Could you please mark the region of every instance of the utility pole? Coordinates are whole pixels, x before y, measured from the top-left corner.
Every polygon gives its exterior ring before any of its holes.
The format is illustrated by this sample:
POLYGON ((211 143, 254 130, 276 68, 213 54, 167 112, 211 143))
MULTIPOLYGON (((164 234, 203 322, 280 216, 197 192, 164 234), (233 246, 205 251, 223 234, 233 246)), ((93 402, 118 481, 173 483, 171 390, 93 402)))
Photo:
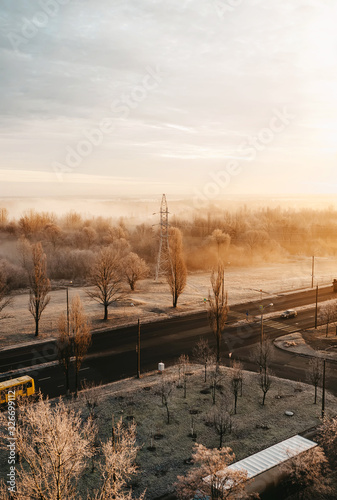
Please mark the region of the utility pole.
POLYGON ((325 414, 325 382, 326 364, 326 359, 324 359, 323 362, 323 373, 322 390, 322 408, 321 415, 322 419, 324 418, 325 414))
POLYGON ((311 286, 313 289, 314 285, 314 266, 315 256, 312 256, 312 279, 311 286))
POLYGON ((140 376, 140 321, 138 318, 138 337, 137 350, 137 377, 139 380, 140 376))
POLYGON ((170 256, 169 245, 169 237, 168 206, 165 193, 163 194, 161 203, 160 212, 160 224, 159 222, 160 230, 160 234, 159 247, 157 261, 155 277, 155 281, 158 281, 159 274, 161 269, 166 270, 169 264, 172 267, 170 256))
POLYGON ((315 329, 317 329, 317 325, 318 309, 318 284, 316 287, 316 297, 315 314, 315 329))
POLYGON ((67 331, 69 337, 69 299, 68 286, 67 286, 66 290, 66 294, 67 310, 67 331))

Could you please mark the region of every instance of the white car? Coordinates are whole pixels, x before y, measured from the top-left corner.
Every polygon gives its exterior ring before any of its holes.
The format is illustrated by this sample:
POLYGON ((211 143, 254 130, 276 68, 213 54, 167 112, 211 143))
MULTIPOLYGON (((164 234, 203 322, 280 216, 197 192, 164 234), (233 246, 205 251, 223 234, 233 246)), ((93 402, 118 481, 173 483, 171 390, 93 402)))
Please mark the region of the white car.
POLYGON ((297 316, 297 311, 295 310, 285 310, 280 316, 280 318, 285 319, 292 318, 297 316))

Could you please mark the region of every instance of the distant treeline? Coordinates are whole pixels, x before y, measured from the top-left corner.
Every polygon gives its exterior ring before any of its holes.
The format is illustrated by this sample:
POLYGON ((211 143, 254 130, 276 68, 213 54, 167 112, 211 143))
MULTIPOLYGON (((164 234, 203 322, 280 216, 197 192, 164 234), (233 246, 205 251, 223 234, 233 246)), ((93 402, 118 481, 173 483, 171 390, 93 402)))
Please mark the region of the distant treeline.
MULTIPOLYGON (((328 256, 337 255, 337 211, 332 208, 318 211, 305 209, 300 210, 276 208, 250 209, 245 207, 232 212, 227 210, 209 210, 201 215, 197 213, 191 218, 185 220, 181 217, 171 216, 170 225, 178 228, 182 231, 185 260, 189 271, 208 271, 216 264, 218 257, 234 266, 248 266, 265 262, 284 261, 293 255, 313 255, 328 256)), ((49 212, 37 212, 33 210, 26 212, 18 219, 12 219, 6 208, 0 208, 0 265, 7 277, 8 285, 12 288, 19 288, 26 285, 26 274, 23 269, 20 248, 26 239, 31 243, 40 241, 47 256, 48 274, 51 279, 85 280, 89 273, 96 254, 103 246, 118 245, 127 252, 134 252, 146 261, 150 268, 154 270, 158 248, 158 227, 147 223, 133 225, 124 217, 116 221, 111 218, 99 217, 86 218, 76 212, 71 212, 61 217, 49 212)))

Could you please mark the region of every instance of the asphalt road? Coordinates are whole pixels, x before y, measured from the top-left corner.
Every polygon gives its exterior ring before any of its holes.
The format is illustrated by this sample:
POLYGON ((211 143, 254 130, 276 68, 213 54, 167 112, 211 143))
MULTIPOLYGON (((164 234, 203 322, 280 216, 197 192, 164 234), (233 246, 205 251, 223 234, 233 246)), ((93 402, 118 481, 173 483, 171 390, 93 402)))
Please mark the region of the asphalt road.
MULTIPOLYGON (((156 369, 160 361, 164 362, 167 366, 174 363, 181 353, 192 355, 192 349, 199 337, 203 336, 209 339, 210 344, 214 346, 214 337, 209 328, 206 312, 145 324, 141 326, 141 368, 142 372, 156 369)), ((135 375, 137 370, 136 344, 137 340, 137 326, 94 333, 92 344, 80 370, 80 380, 85 380, 106 383, 135 375)), ((32 346, 20 347, 0 352, 0 372, 6 372, 24 367, 26 372, 35 378, 37 388, 52 397, 65 393, 64 373, 59 365, 54 362, 57 358, 55 342, 46 342, 32 346)), ((252 347, 259 342, 261 329, 259 320, 260 313, 259 306, 261 301, 233 306, 229 315, 228 325, 223 335, 223 348, 222 352, 224 364, 229 361, 229 352, 243 361, 246 369, 256 369, 251 360, 252 347)), ((304 381, 309 359, 275 349, 275 354, 272 368, 274 373, 281 377, 304 381)), ((298 317, 287 320, 264 320, 264 336, 272 339, 290 332, 313 326, 314 309, 299 312, 298 317)), ((305 292, 301 292, 263 299, 262 304, 267 305, 272 301, 274 305, 272 309, 268 307, 268 313, 272 310, 281 311, 315 302, 315 290, 305 292)), ((319 290, 319 301, 337 297, 330 286, 319 290)), ((327 388, 337 393, 337 380, 332 369, 328 375, 327 388)), ((70 384, 74 385, 73 375, 70 384)))

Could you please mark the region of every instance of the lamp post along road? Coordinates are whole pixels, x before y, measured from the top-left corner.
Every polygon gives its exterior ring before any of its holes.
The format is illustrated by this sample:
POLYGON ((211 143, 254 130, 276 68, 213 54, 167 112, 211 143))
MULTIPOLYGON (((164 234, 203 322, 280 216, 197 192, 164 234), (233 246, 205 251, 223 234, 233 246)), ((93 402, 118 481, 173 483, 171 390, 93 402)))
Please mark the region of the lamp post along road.
POLYGON ((260 340, 261 344, 263 343, 264 339, 264 328, 263 319, 264 309, 268 307, 271 307, 275 304, 271 303, 265 306, 261 305, 260 304, 261 316, 261 333, 260 340))
POLYGON ((137 378, 140 378, 140 321, 138 318, 138 339, 136 348, 137 354, 137 378))

